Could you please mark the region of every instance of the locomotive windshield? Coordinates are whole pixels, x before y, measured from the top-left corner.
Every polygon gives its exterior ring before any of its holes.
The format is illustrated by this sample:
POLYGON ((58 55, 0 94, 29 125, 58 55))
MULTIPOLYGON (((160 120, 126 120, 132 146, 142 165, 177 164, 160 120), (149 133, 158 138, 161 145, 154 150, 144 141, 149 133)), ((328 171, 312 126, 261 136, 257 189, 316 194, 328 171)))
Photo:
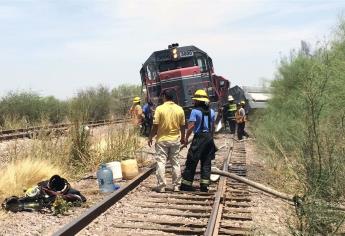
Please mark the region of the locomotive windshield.
POLYGON ((193 57, 189 57, 187 58, 181 58, 180 60, 176 61, 164 61, 160 62, 158 68, 159 68, 159 72, 163 72, 167 71, 172 70, 189 67, 195 66, 193 57))

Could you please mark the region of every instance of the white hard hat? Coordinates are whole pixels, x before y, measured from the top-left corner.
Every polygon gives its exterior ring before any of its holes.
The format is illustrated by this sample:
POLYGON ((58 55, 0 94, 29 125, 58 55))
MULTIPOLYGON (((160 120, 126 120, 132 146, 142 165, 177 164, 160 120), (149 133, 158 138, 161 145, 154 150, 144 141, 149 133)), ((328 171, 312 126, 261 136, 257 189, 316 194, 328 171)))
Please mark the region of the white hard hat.
POLYGON ((234 99, 230 94, 228 97, 228 101, 234 101, 234 99))

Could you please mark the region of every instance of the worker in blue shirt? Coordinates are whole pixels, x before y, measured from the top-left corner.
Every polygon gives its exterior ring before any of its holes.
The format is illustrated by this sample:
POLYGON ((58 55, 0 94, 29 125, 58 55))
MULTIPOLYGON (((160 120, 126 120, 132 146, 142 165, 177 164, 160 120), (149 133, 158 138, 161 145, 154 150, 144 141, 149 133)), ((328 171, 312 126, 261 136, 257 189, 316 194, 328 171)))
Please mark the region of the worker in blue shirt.
POLYGON ((151 100, 148 100, 146 104, 144 105, 142 109, 143 109, 144 118, 142 130, 142 134, 146 136, 148 136, 151 130, 153 121, 153 104, 151 100))
POLYGON ((216 149, 213 138, 215 115, 214 110, 209 108, 209 100, 205 90, 197 90, 192 98, 195 102, 195 106, 190 115, 188 122, 188 129, 186 133, 186 142, 184 146, 188 145, 188 139, 192 132, 194 132, 194 136, 188 152, 184 170, 182 176, 180 190, 185 191, 194 191, 193 182, 195 173, 199 160, 201 164, 201 168, 200 191, 204 192, 208 192, 208 187, 210 183, 211 165, 211 160, 215 158, 215 153, 216 149))

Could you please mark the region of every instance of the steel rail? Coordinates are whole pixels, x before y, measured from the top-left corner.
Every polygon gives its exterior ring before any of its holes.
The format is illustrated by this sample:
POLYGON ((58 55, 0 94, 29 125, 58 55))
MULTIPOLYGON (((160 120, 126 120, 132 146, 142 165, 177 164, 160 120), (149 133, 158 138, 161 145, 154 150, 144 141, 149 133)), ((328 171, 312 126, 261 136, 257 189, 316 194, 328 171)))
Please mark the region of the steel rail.
MULTIPOLYGON (((30 126, 30 127, 14 129, 0 130, 0 135, 15 133, 30 131, 38 130, 43 129, 51 129, 56 128, 65 127, 73 125, 73 123, 58 123, 58 124, 43 126, 30 126)), ((114 123, 123 121, 124 119, 120 118, 122 119, 106 120, 102 120, 85 122, 84 125, 100 124, 107 123, 114 123)))
MULTIPOLYGON (((219 217, 219 209, 221 202, 223 198, 224 192, 226 185, 226 178, 222 176, 219 181, 217 188, 217 192, 216 192, 212 209, 207 225, 204 235, 205 236, 212 236, 214 232, 218 217, 219 217)), ((225 158, 222 170, 227 171, 228 170, 228 166, 232 152, 233 148, 233 140, 232 143, 230 147, 229 148, 226 158, 225 158)))
MULTIPOLYGON (((15 139, 21 138, 30 137, 36 132, 36 133, 43 130, 49 131, 50 130, 64 130, 72 126, 74 124, 70 123, 60 123, 60 124, 44 126, 34 126, 26 128, 22 128, 9 130, 0 130, 0 141, 15 139)), ((116 119, 114 120, 103 120, 84 123, 84 125, 91 126, 89 127, 94 127, 104 125, 121 123, 126 121, 126 119, 116 119)))
POLYGON ((150 176, 156 168, 156 164, 153 164, 146 170, 140 174, 123 187, 113 193, 96 205, 89 209, 83 214, 79 217, 68 224, 53 234, 53 236, 67 236, 74 235, 80 231, 92 222, 92 221, 125 196, 132 190, 137 187, 140 183, 150 176))

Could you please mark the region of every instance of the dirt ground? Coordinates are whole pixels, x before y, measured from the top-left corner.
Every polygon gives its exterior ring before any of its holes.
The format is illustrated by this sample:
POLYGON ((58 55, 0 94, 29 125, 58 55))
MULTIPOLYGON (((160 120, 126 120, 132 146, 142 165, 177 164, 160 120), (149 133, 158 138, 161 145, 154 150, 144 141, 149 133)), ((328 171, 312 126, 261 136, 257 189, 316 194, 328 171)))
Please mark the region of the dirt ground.
MULTIPOLYGON (((87 205, 83 208, 73 208, 68 215, 58 217, 48 214, 22 212, 16 213, 5 213, 0 210, 0 235, 49 235, 57 229, 85 211, 85 207, 87 208, 93 205, 106 195, 98 193, 97 181, 93 179, 91 180, 84 180, 72 183, 72 187, 79 189, 88 199, 87 205)), ((295 209, 287 202, 254 189, 250 187, 251 193, 251 197, 253 224, 254 235, 291 235, 287 223, 292 217, 295 209)), ((247 158, 248 178, 268 186, 272 177, 268 175, 267 170, 268 166, 262 157, 256 153, 254 140, 247 140, 246 143, 247 158)), ((103 132, 105 128, 96 129, 93 135, 98 135, 103 132)), ((5 144, 1 143, 0 148, 3 149, 5 144)), ((146 151, 152 152, 152 149, 146 148, 146 151)), ((7 161, 4 157, 1 162, 3 163, 7 161)), ((23 144, 28 142, 23 140, 23 144)))
MULTIPOLYGON (((288 226, 290 221, 292 223, 294 212, 294 206, 284 200, 274 197, 254 188, 250 188, 251 192, 251 198, 254 235, 291 235, 291 232, 288 226)), ((265 162, 264 158, 257 153, 256 150, 254 141, 249 140, 246 141, 247 163, 247 176, 249 179, 270 187, 270 181, 273 177, 268 175, 267 171, 268 166, 265 162)))

